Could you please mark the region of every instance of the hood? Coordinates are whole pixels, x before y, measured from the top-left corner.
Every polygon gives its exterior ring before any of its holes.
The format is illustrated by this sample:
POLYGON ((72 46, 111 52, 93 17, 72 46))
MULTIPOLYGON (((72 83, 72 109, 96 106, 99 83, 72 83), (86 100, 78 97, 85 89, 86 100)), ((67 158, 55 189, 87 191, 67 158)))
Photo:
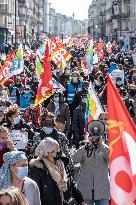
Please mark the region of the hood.
POLYGON ((40 160, 39 158, 35 158, 37 159, 32 159, 29 164, 32 169, 32 167, 36 167, 42 169, 43 169, 43 164, 40 160))

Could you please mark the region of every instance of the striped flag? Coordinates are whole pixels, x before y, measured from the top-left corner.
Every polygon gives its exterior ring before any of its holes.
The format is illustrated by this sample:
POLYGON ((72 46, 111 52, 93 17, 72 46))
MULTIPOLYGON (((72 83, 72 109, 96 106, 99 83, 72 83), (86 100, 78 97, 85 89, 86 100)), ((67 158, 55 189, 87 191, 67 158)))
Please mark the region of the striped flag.
POLYGON ((93 120, 97 120, 99 116, 103 111, 104 113, 104 111, 97 95, 93 87, 92 82, 90 82, 88 91, 87 100, 86 106, 85 121, 86 127, 88 123, 93 120))

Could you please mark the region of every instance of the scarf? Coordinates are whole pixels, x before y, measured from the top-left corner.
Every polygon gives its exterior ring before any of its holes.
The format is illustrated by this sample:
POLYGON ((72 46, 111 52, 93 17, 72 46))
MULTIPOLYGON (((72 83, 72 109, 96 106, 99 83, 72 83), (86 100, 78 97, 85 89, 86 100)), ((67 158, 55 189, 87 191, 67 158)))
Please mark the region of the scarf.
POLYGON ((56 165, 53 164, 48 160, 44 158, 43 161, 45 165, 49 171, 53 180, 56 182, 61 193, 65 192, 68 188, 67 185, 68 180, 64 165, 62 161, 60 160, 56 161, 56 165))
POLYGON ((3 159, 4 163, 0 170, 0 189, 9 187, 10 185, 11 187, 11 175, 10 166, 13 165, 22 160, 27 160, 27 158, 24 152, 20 151, 13 151, 11 152, 6 152, 8 153, 4 154, 3 159))

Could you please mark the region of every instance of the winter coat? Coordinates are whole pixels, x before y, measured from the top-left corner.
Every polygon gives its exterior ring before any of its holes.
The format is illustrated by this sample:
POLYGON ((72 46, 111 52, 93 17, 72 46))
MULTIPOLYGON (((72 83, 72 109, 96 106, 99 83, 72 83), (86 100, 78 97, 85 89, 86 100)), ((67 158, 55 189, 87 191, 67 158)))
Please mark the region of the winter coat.
MULTIPOLYGON (((60 112, 57 117, 56 121, 60 122, 67 125, 65 127, 65 132, 68 133, 69 133, 71 129, 71 125, 70 112, 69 107, 67 103, 60 103, 59 106, 60 112)), ((48 111, 54 114, 55 110, 55 105, 53 101, 51 101, 47 107, 48 111)))
POLYGON ((22 108, 26 108, 30 106, 30 102, 32 95, 32 93, 27 93, 29 94, 22 93, 20 96, 20 107, 22 108))
POLYGON ((81 90, 82 90, 83 85, 81 84, 83 83, 79 83, 77 86, 77 87, 76 89, 72 83, 68 83, 67 86, 67 100, 68 104, 72 104, 73 102, 74 97, 77 92, 81 90))
POLYGON ((87 152, 85 148, 85 146, 83 146, 76 151, 76 152, 72 154, 72 158, 75 163, 80 163, 81 167, 80 168, 80 173, 78 177, 77 184, 77 185, 83 196, 85 200, 91 200, 92 198, 92 190, 94 190, 94 198, 95 200, 106 199, 110 198, 110 185, 108 175, 109 171, 108 164, 108 160, 109 150, 107 145, 103 144, 103 145, 94 152, 94 150, 90 157, 87 157, 87 152))
POLYGON ((59 189, 56 183, 52 178, 50 173, 46 167, 43 164, 40 160, 35 159, 34 161, 33 159, 31 163, 30 161, 30 167, 31 165, 30 172, 30 178, 34 180, 37 184, 39 188, 40 191, 41 205, 62 205, 62 201, 59 189))
POLYGON ((72 129, 74 136, 79 136, 79 141, 82 141, 84 139, 84 135, 85 121, 85 110, 82 106, 81 104, 74 112, 73 114, 72 129))
MULTIPOLYGON (((35 181, 36 181, 39 187, 41 194, 41 201, 43 201, 43 204, 46 205, 45 202, 47 200, 51 197, 52 201, 50 201, 50 205, 58 205, 60 200, 60 195, 57 184, 56 183, 52 178, 48 170, 44 164, 43 166, 43 162, 39 160, 35 159, 37 160, 32 160, 30 163, 30 177, 35 181), (45 187, 44 183, 46 183, 46 189, 43 189, 43 187, 45 187), (46 196, 48 198, 45 200, 46 196), (49 191, 48 189, 49 186, 49 191), (43 198, 42 196, 43 193, 43 198), (41 182, 40 180, 41 178, 41 182), (55 194, 55 198, 54 196, 55 194), (45 192, 47 193, 44 193, 45 192)), ((63 157, 62 160, 64 164, 68 178, 68 189, 64 194, 64 201, 63 205, 67 205, 67 204, 73 197, 77 202, 79 204, 81 204, 84 200, 81 193, 78 189, 74 181, 69 168, 69 162, 68 158, 63 157)))
POLYGON ((24 121, 27 123, 28 123, 33 127, 37 127, 38 129, 39 125, 39 119, 41 111, 40 106, 35 107, 32 111, 32 109, 30 107, 25 110, 23 116, 24 121))

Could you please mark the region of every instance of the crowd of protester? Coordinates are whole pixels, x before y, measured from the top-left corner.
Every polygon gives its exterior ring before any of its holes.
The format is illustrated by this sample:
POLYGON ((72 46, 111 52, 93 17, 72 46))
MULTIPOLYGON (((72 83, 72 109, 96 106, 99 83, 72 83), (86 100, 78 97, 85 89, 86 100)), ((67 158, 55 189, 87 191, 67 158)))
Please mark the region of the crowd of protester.
MULTIPOLYGON (((109 54, 105 49, 105 54, 103 59, 99 63, 94 65, 92 71, 86 75, 86 69, 83 61, 87 51, 87 45, 82 48, 73 46, 68 50, 71 52, 72 58, 63 71, 59 69, 51 61, 53 76, 65 89, 63 92, 59 87, 54 88, 52 96, 40 105, 35 106, 35 102, 38 85, 38 77, 36 72, 35 55, 32 53, 29 59, 24 55, 24 60, 25 70, 20 74, 12 77, 5 82, 4 85, 0 84, 0 191, 0 204, 28 205, 69 205, 76 204, 83 205, 87 204, 94 205, 108 205, 110 200, 110 186, 109 177, 108 154, 109 150, 107 132, 107 85, 106 78, 111 66, 115 66, 124 71, 124 82, 118 77, 115 83, 118 90, 133 120, 136 124, 136 63, 135 52, 130 51, 122 52, 118 45, 113 47, 112 54, 109 54), (93 85, 104 111, 99 115, 98 120, 104 124, 105 128, 105 132, 100 137, 97 143, 94 142, 92 136, 88 136, 88 140, 84 141, 86 135, 84 131, 85 126, 85 115, 88 89, 90 80, 93 85), (22 141, 19 145, 20 136, 22 136, 22 141), (16 139, 12 140, 17 134, 16 139), (79 169, 77 165, 80 165, 79 169)), ((6 57, 14 47, 8 44, 6 47, 1 48, 0 70, 5 63, 6 57)), ((30 46, 34 53, 39 44, 34 44, 30 46)))

